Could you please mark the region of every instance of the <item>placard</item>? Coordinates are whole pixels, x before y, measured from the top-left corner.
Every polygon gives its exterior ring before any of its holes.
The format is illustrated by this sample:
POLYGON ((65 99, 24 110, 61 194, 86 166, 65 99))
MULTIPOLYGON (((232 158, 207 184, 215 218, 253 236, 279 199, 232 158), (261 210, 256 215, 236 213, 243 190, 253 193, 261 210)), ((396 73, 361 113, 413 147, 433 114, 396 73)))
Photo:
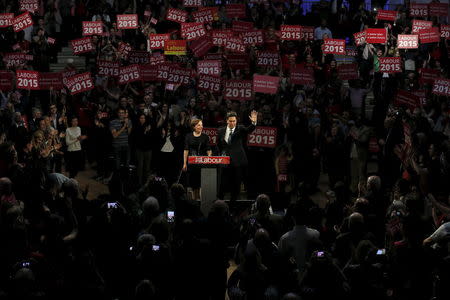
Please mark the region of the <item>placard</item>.
POLYGON ((120 62, 116 61, 98 60, 97 61, 97 73, 98 75, 107 76, 119 76, 119 74, 120 62))
POLYGON ((181 26, 181 36, 187 40, 195 40, 207 34, 206 33, 203 23, 182 23, 181 26))
POLYGON ((357 46, 363 45, 366 41, 366 31, 362 31, 360 32, 354 33, 353 35, 356 47, 357 46))
POLYGON ((74 55, 79 55, 81 54, 90 52, 94 50, 94 48, 92 44, 91 39, 90 37, 86 37, 82 38, 74 40, 71 41, 72 50, 74 55))
POLYGON ((387 37, 387 32, 385 28, 370 28, 366 29, 366 42, 369 43, 373 44, 375 43, 379 43, 381 44, 386 43, 387 37))
POLYGON ((419 36, 417 35, 405 35, 399 34, 397 40, 397 48, 400 49, 414 49, 418 48, 419 44, 419 36))
POLYGON ((73 95, 83 92, 85 92, 94 89, 94 85, 91 76, 90 72, 86 72, 84 73, 78 74, 71 77, 67 78, 67 82, 66 84, 69 89, 70 93, 73 95))
POLYGON ((156 66, 157 70, 157 75, 156 77, 158 81, 168 82, 167 81, 169 75, 170 69, 173 65, 173 63, 163 63, 165 64, 160 64, 156 66))
POLYGON ((64 86, 68 87, 68 78, 69 78, 75 75, 78 72, 75 70, 71 70, 67 71, 64 71, 60 74, 62 74, 62 81, 64 86))
POLYGON ((447 25, 441 24, 440 27, 441 38, 450 39, 450 25, 447 25))
POLYGON ((164 54, 156 52, 154 53, 152 53, 150 57, 150 65, 156 65, 166 62, 164 54))
POLYGON ((314 27, 310 26, 302 26, 301 39, 308 40, 314 40, 314 27))
POLYGON ((164 49, 165 40, 166 41, 170 40, 170 34, 151 34, 149 35, 150 49, 154 50, 157 49, 164 49))
POLYGON ((169 8, 166 16, 166 20, 174 21, 175 22, 180 23, 184 23, 187 21, 188 13, 185 11, 177 9, 171 8, 169 8))
POLYGON ((410 10, 409 10, 411 18, 412 17, 427 17, 428 15, 428 4, 424 3, 410 3, 410 10))
POLYGON ((119 54, 122 59, 128 59, 129 54, 132 50, 132 46, 127 43, 123 42, 119 42, 118 49, 119 54))
POLYGON ((51 45, 55 44, 56 40, 56 39, 51 37, 47 37, 47 43, 51 45))
POLYGON ((141 78, 142 81, 147 82, 152 81, 156 81, 158 80, 157 75, 158 75, 157 68, 156 66, 150 64, 147 64, 143 65, 138 65, 140 66, 140 70, 139 70, 141 78))
POLYGON ((39 10, 39 4, 38 0, 19 0, 19 11, 28 11, 32 13, 39 10))
POLYGON ((379 70, 380 72, 389 73, 397 73, 402 72, 401 63, 401 58, 399 57, 382 57, 378 59, 380 64, 379 66, 379 70))
POLYGON ((122 15, 117 15, 117 28, 120 29, 137 29, 139 24, 138 21, 138 15, 136 14, 120 14, 122 15))
POLYGON ((419 82, 422 84, 428 83, 429 84, 433 84, 434 80, 440 77, 440 71, 438 70, 426 68, 422 68, 420 69, 419 70, 419 82))
POLYGON ((183 0, 183 6, 186 7, 201 7, 203 5, 202 0, 183 0))
POLYGON ((4 91, 3 92, 12 90, 13 88, 13 74, 11 71, 1 70, 0 71, 0 91, 4 91))
POLYGON ((29 12, 26 12, 16 17, 12 20, 12 24, 14 32, 19 32, 31 26, 33 26, 33 21, 31 16, 29 12))
POLYGON ((420 106, 420 101, 419 97, 405 90, 400 90, 400 88, 397 92, 394 104, 396 107, 400 107, 405 106, 412 111, 416 108, 420 106))
POLYGON ((192 52, 193 52, 195 57, 201 57, 203 56, 214 46, 210 37, 208 36, 204 36, 190 43, 190 48, 192 52))
POLYGON ((448 15, 449 3, 442 3, 433 2, 429 3, 429 12, 430 16, 446 16, 448 15))
POLYGON ((233 20, 232 23, 232 30, 235 32, 241 33, 249 31, 254 30, 254 26, 253 22, 252 22, 233 20))
POLYGON ((39 72, 35 71, 25 70, 17 70, 16 73, 16 87, 19 89, 35 90, 39 90, 40 89, 39 82, 39 72))
POLYGON ((213 30, 211 34, 212 36, 212 42, 214 46, 225 46, 226 42, 227 39, 233 37, 233 33, 231 31, 227 30, 213 30))
POLYGON ((246 9, 245 4, 226 4, 226 13, 228 18, 233 19, 237 17, 238 18, 246 18, 246 9))
POLYGON ((196 23, 210 23, 214 21, 214 10, 211 8, 207 8, 205 9, 199 10, 192 13, 192 16, 196 23))
POLYGON ((225 49, 230 51, 233 52, 240 53, 244 53, 246 49, 243 42, 243 39, 239 37, 231 37, 226 40, 225 49))
POLYGON ((14 17, 14 13, 0 13, 0 28, 5 28, 11 26, 13 22, 14 17))
POLYGON ((227 60, 228 66, 233 70, 240 70, 249 69, 249 62, 248 55, 244 54, 228 54, 226 58, 227 60))
POLYGON ((131 64, 146 64, 150 63, 150 53, 146 51, 138 50, 134 50, 130 52, 128 58, 128 62, 131 64))
POLYGON ((281 39, 284 40, 299 40, 301 39, 302 27, 298 25, 282 25, 280 26, 281 34, 281 39))
POLYGON ((342 80, 352 80, 357 79, 359 78, 358 69, 358 65, 354 63, 350 63, 352 64, 342 64, 338 65, 337 69, 338 71, 338 77, 342 80))
POLYGON ((425 29, 432 28, 432 21, 417 20, 413 20, 412 25, 412 33, 419 33, 420 30, 425 29))
POLYGON ((209 145, 212 146, 216 146, 217 144, 217 140, 218 132, 217 128, 208 128, 204 127, 203 129, 203 133, 207 135, 209 139, 209 145))
POLYGON ((82 24, 82 34, 83 36, 94 35, 102 35, 103 33, 103 25, 102 21, 83 21, 82 24))
POLYGON ((326 54, 330 54, 345 55, 345 40, 339 39, 326 39, 324 40, 323 49, 323 53, 326 54))
POLYGON ((253 82, 250 80, 226 80, 224 84, 224 99, 231 100, 252 100, 253 98, 253 82))
POLYGON ((141 80, 139 64, 135 64, 133 65, 126 66, 124 67, 120 67, 119 72, 119 78, 118 83, 121 84, 126 84, 132 82, 141 80))
POLYGON ((258 66, 271 67, 278 67, 280 63, 280 60, 279 53, 274 51, 258 51, 256 54, 256 65, 258 66))
POLYGON ((418 97, 419 97, 421 105, 423 106, 427 104, 427 92, 424 90, 415 90, 411 92, 418 97))
POLYGON ((220 60, 199 60, 201 61, 197 61, 197 73, 199 74, 203 74, 215 76, 220 76, 222 71, 222 64, 220 60))
POLYGON ((395 21, 397 18, 397 11, 385 10, 378 10, 376 19, 377 18, 378 20, 395 21))
POLYGON ((202 91, 208 91, 214 93, 219 93, 221 90, 221 78, 216 76, 212 76, 203 74, 200 74, 197 83, 197 88, 202 91))
POLYGON ((240 34, 241 35, 244 45, 263 45, 264 43, 264 34, 262 30, 251 30, 240 34))
POLYGON ((33 55, 18 52, 14 52, 12 53, 4 53, 3 56, 3 60, 5 63, 7 67, 16 67, 26 63, 28 61, 32 61, 33 59, 33 55))
POLYGON ((253 79, 253 91, 256 92, 264 93, 269 94, 276 94, 279 86, 279 77, 254 74, 253 79))
POLYGON ((433 28, 423 29, 419 31, 419 35, 420 43, 424 44, 425 43, 436 43, 440 41, 440 35, 439 28, 437 27, 431 27, 433 28))
POLYGON ((252 132, 248 134, 247 142, 247 146, 256 147, 261 147, 274 148, 278 145, 276 145, 277 137, 277 128, 275 127, 256 126, 255 130, 252 132))
POLYGON ((296 67, 291 69, 290 74, 290 80, 292 84, 308 85, 312 85, 315 83, 314 76, 314 70, 309 68, 296 67))
POLYGON ((432 93, 438 95, 446 96, 450 96, 450 79, 442 78, 438 78, 434 80, 433 88, 432 89, 432 93))
POLYGON ((164 54, 167 55, 186 55, 186 40, 169 40, 165 42, 164 50, 164 54))
POLYGON ((192 69, 179 67, 177 66, 171 66, 168 71, 168 73, 167 82, 175 84, 188 85, 192 79, 192 69))
POLYGON ((62 74, 58 72, 42 72, 40 73, 39 74, 39 84, 40 90, 49 90, 51 89, 56 90, 60 90, 64 88, 64 86, 62 80, 62 74))

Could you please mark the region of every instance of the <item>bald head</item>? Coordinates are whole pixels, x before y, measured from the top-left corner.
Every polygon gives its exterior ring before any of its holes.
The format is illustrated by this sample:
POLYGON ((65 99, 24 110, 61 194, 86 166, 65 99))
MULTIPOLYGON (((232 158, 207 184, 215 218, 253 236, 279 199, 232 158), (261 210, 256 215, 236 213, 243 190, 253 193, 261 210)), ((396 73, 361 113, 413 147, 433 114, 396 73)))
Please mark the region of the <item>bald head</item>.
POLYGON ((144 214, 149 217, 155 216, 159 214, 159 209, 160 209, 158 200, 155 197, 151 196, 150 196, 143 202, 142 207, 144 214))
POLYGON ((356 213, 352 213, 349 217, 349 227, 350 231, 352 231, 360 229, 364 224, 364 218, 362 214, 355 212, 356 213))
POLYGON ((367 189, 371 191, 379 191, 381 188, 381 180, 379 176, 370 176, 367 181, 367 189))

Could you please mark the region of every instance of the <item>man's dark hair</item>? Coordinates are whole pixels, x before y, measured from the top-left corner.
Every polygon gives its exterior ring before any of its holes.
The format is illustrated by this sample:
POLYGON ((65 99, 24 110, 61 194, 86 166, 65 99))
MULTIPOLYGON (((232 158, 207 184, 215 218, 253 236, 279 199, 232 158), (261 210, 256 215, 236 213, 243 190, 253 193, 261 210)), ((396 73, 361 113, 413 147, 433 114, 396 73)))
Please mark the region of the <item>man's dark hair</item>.
POLYGON ((232 117, 236 117, 237 119, 237 113, 233 111, 229 111, 231 112, 228 112, 226 116, 226 120, 227 120, 232 117))

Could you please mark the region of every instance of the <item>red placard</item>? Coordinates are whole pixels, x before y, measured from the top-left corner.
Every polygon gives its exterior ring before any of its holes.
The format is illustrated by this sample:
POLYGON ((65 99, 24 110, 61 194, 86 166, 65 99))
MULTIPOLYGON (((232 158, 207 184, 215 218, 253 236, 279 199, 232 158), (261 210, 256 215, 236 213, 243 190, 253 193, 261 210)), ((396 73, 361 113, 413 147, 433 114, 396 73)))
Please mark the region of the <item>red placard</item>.
POLYGON ((212 76, 208 75, 200 74, 197 83, 197 88, 202 91, 209 91, 213 93, 219 93, 221 90, 221 78, 216 76, 212 76))
POLYGON ((409 10, 411 18, 412 17, 427 17, 428 15, 428 4, 422 3, 410 3, 410 10, 409 10))
POLYGON ((254 26, 253 22, 249 22, 243 21, 233 20, 232 23, 232 30, 235 32, 241 33, 249 31, 254 30, 254 26))
POLYGON ((214 21, 214 9, 212 8, 208 8, 193 12, 192 15, 195 21, 195 22, 202 23, 209 23, 214 21))
POLYGON ((121 15, 117 15, 117 28, 120 29, 137 29, 139 24, 138 21, 138 15, 136 14, 123 14, 121 15))
POLYGON ((310 40, 314 40, 314 27, 310 26, 302 26, 302 30, 301 39, 310 40))
POLYGON ((399 107, 406 106, 409 110, 414 110, 415 108, 420 106, 420 101, 419 97, 407 91, 403 90, 398 90, 396 96, 394 103, 395 106, 399 107))
POLYGON ((175 84, 188 85, 192 79, 192 75, 193 75, 192 69, 188 68, 184 68, 176 66, 171 66, 168 71, 168 73, 167 82, 175 84))
POLYGON ((213 30, 212 33, 212 41, 213 45, 218 46, 225 46, 226 42, 227 39, 233 37, 233 35, 232 31, 226 30, 213 30))
POLYGON ((188 13, 182 10, 171 8, 169 8, 166 16, 166 20, 168 20, 180 23, 185 23, 187 19, 188 15, 188 13))
POLYGON ((169 72, 171 65, 170 63, 163 63, 165 64, 160 64, 156 66, 157 72, 156 79, 159 81, 167 82, 169 72))
POLYGON ((132 82, 141 80, 139 64, 135 64, 134 65, 124 66, 126 67, 121 67, 119 70, 119 79, 118 83, 121 84, 126 84, 132 82))
POLYGON ((276 94, 279 86, 279 77, 262 75, 254 74, 253 79, 253 88, 254 92, 257 92, 269 94, 276 94))
POLYGON ((218 60, 222 61, 223 57, 222 58, 222 53, 209 53, 204 56, 205 61, 206 60, 218 60))
POLYGON ((363 31, 353 34, 354 39, 355 43, 356 47, 357 46, 363 45, 366 41, 366 31, 363 31))
POLYGON ((75 70, 69 70, 71 71, 66 71, 62 72, 62 81, 64 86, 68 87, 68 78, 73 76, 78 72, 75 70))
POLYGON ((230 51, 233 52, 240 53, 244 53, 246 49, 242 38, 238 37, 231 37, 226 40, 225 49, 230 51))
POLYGON ((183 6, 186 7, 201 7, 203 5, 202 0, 183 0, 183 6))
POLYGON ((141 80, 145 82, 158 80, 157 77, 157 67, 153 65, 149 64, 144 64, 146 65, 139 65, 140 67, 140 72, 141 80))
POLYGON ((441 38, 450 39, 450 25, 445 25, 441 24, 440 27, 441 38))
POLYGON ((195 57, 201 57, 203 56, 214 46, 210 37, 208 36, 204 36, 202 37, 192 42, 191 41, 190 48, 192 52, 193 52, 195 57))
POLYGON ((224 98, 230 100, 252 100, 253 98, 253 82, 250 80, 226 80, 224 84, 224 98))
POLYGON ((78 74, 71 77, 67 78, 66 84, 69 89, 70 93, 73 95, 83 92, 85 92, 94 89, 94 86, 92 78, 90 72, 86 72, 84 73, 78 74))
POLYGON ((199 74, 203 74, 215 76, 220 76, 222 71, 222 64, 220 60, 203 60, 197 62, 197 73, 199 74))
POLYGON ((207 34, 206 33, 203 23, 182 23, 181 26, 181 36, 187 40, 195 40, 207 34))
POLYGON ((240 70, 249 69, 249 64, 248 55, 244 54, 228 54, 226 58, 229 67, 234 70, 240 70))
POLYGON ((401 58, 399 57, 383 57, 379 58, 380 65, 379 66, 379 70, 380 72, 389 73, 395 73, 402 72, 401 63, 401 58))
POLYGON ((244 45, 263 45, 264 43, 264 34, 262 30, 251 30, 241 34, 241 36, 243 40, 244 45))
POLYGON ((39 90, 40 89, 39 82, 39 72, 35 71, 23 70, 17 70, 16 73, 16 87, 19 89, 35 90, 39 90))
POLYGON ((439 28, 437 27, 433 27, 431 28, 419 30, 419 38, 421 43, 432 43, 439 42, 440 40, 440 35, 439 28))
POLYGON ((186 40, 169 40, 165 42, 164 50, 164 54, 167 55, 186 55, 186 40))
POLYGON ((438 95, 446 96, 450 96, 450 79, 442 78, 438 78, 434 80, 433 88, 432 89, 432 93, 438 95))
POLYGON ((296 67, 291 69, 290 75, 290 79, 292 84, 309 85, 313 85, 314 83, 314 73, 313 69, 308 69, 300 67, 296 67))
POLYGON ((39 75, 39 84, 40 90, 50 90, 48 89, 60 90, 64 88, 64 86, 62 80, 62 74, 60 73, 46 72, 41 72, 39 75))
POLYGON ((278 145, 276 145, 277 137, 277 128, 273 127, 257 126, 255 130, 252 133, 248 134, 247 143, 248 146, 257 147, 261 147, 274 148, 278 145))
POLYGON ((375 43, 382 43, 380 44, 386 43, 387 36, 387 32, 385 28, 368 28, 366 31, 366 42, 374 44, 375 43))
POLYGON ((281 31, 281 39, 284 40, 299 40, 301 39, 302 27, 298 25, 281 25, 280 29, 281 31))
POLYGON ((82 38, 74 40, 71 41, 72 49, 74 55, 77 55, 93 51, 94 49, 93 44, 92 46, 91 38, 89 37, 84 37, 86 38, 82 38))
POLYGON ((188 156, 188 163, 191 164, 195 164, 214 165, 229 165, 230 163, 230 157, 228 156, 188 156))
POLYGON ((449 3, 441 3, 433 2, 429 4, 429 12, 430 16, 446 16, 448 15, 449 3))
POLYGON ((82 24, 82 34, 83 36, 94 35, 102 35, 103 33, 103 25, 102 21, 83 21, 82 24))
POLYGON ((128 58, 128 62, 131 64, 146 64, 150 63, 150 53, 146 51, 136 50, 134 50, 130 52, 128 58))
POLYGON ((412 33, 417 33, 421 30, 425 29, 432 28, 432 21, 417 20, 413 20, 412 25, 412 33))
POLYGON ((132 48, 130 44, 124 42, 120 42, 118 46, 118 50, 120 57, 124 59, 128 59, 129 54, 132 50, 132 48))
POLYGON ((23 30, 33 25, 33 21, 31 16, 29 12, 26 12, 16 17, 12 20, 12 24, 14 32, 18 32, 23 30))
POLYGON ((55 44, 56 40, 55 38, 48 37, 47 39, 47 43, 51 45, 55 44))
POLYGON ((256 54, 256 65, 258 66, 273 67, 278 67, 280 63, 280 57, 278 52, 272 51, 258 51, 256 54))
POLYGON ((419 44, 419 36, 417 35, 403 35, 399 34, 397 40, 397 48, 400 49, 414 49, 418 48, 419 44))
POLYGON ((150 49, 154 50, 155 49, 164 49, 164 47, 165 41, 170 40, 170 34, 150 34, 149 37, 150 45, 150 49))
POLYGON ((337 69, 338 71, 338 77, 342 80, 350 80, 357 79, 359 78, 358 69, 358 65, 353 63, 351 64, 342 64, 338 65, 337 69))
POLYGON ((23 53, 13 52, 15 53, 5 53, 3 56, 3 60, 6 64, 7 67, 14 67, 19 66, 26 63, 28 61, 34 60, 33 59, 33 55, 31 55, 23 53))
POLYGON ((419 78, 419 82, 422 84, 426 83, 431 84, 433 84, 434 80, 438 78, 440 76, 440 72, 439 70, 424 68, 418 70, 420 75, 419 78))
POLYGON ((157 53, 152 53, 152 55, 150 57, 150 65, 156 65, 166 62, 164 54, 155 52, 157 53))
POLYGON ((413 93, 413 94, 419 97, 420 101, 420 102, 422 106, 427 104, 427 92, 424 90, 416 90, 411 92, 413 93))
POLYGON ((38 0, 20 0, 19 3, 19 11, 28 11, 32 13, 38 10, 39 10, 39 4, 38 0))
POLYGON ((98 75, 109 76, 119 76, 119 74, 120 62, 116 61, 98 60, 97 61, 97 73, 98 75))
POLYGON ((209 138, 209 145, 212 146, 216 146, 217 144, 217 139, 218 133, 217 128, 205 128, 204 126, 203 131, 203 133, 207 135, 209 138))
POLYGON ((323 53, 326 54, 330 54, 345 55, 345 40, 339 39, 326 39, 324 40, 323 49, 323 53))
POLYGON ((377 17, 375 17, 379 20, 394 21, 395 21, 397 17, 397 11, 383 10, 378 10, 377 17))
POLYGON ((14 13, 0 13, 0 28, 5 28, 11 26, 14 18, 14 13))
POLYGON ((13 89, 13 74, 11 71, 1 70, 0 71, 0 91, 9 91, 13 89))
POLYGON ((228 18, 233 19, 237 17, 238 18, 246 18, 246 9, 245 4, 227 4, 226 7, 226 13, 228 17, 228 18))

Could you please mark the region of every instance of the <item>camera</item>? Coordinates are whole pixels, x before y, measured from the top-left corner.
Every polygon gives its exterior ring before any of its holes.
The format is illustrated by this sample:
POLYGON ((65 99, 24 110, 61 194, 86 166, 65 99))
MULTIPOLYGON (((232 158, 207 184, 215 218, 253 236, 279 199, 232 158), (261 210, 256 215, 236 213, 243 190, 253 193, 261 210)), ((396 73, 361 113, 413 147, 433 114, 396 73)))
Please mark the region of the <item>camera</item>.
POLYGON ((167 211, 167 219, 169 223, 173 223, 175 220, 174 221, 175 213, 174 211, 167 211))
POLYGON ((117 202, 109 202, 108 201, 107 206, 108 209, 117 208, 118 206, 117 202))

